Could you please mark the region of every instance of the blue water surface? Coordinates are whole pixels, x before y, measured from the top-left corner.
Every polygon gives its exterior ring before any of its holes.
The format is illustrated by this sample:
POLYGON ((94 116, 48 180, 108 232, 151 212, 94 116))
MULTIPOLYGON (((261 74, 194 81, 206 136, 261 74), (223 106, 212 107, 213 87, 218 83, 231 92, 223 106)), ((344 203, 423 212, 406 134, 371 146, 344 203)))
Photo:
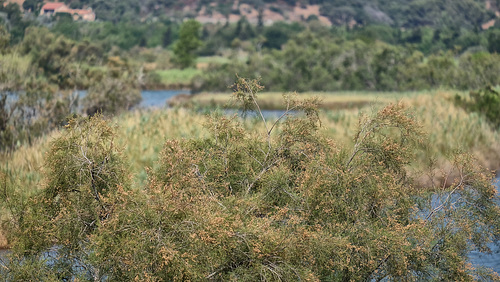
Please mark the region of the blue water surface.
MULTIPOLYGON (((500 242, 489 243, 488 247, 491 249, 491 253, 487 254, 488 253, 481 253, 477 251, 473 251, 469 253, 469 258, 472 264, 477 267, 480 266, 492 269, 494 271, 500 275, 500 242)), ((498 193, 500 193, 500 176, 497 176, 494 182, 498 193)), ((500 201, 496 203, 500 206, 500 201)))
POLYGON ((142 100, 138 108, 160 108, 165 107, 168 100, 177 95, 182 94, 190 94, 190 90, 144 90, 141 92, 142 96, 142 100))
MULTIPOLYGON (((142 100, 140 104, 135 108, 162 108, 167 106, 167 101, 177 95, 182 94, 190 94, 190 90, 141 90, 142 100)), ((79 90, 78 95, 80 102, 84 98, 87 93, 87 90, 79 90)))

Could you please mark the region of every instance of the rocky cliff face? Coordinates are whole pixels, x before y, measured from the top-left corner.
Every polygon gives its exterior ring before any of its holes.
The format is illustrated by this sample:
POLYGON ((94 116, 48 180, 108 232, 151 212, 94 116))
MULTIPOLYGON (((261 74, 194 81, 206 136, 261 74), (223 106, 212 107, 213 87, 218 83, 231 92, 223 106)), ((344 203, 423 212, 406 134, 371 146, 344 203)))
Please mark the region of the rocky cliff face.
MULTIPOLYGON (((296 1, 292 6, 290 3, 295 1, 290 1, 278 0, 265 2, 272 2, 256 5, 252 5, 253 1, 245 1, 241 0, 231 1, 204 1, 204 2, 192 0, 183 5, 182 10, 183 14, 196 19, 202 23, 234 23, 245 17, 250 23, 268 25, 278 21, 295 22, 304 22, 312 20, 317 20, 322 24, 328 26, 332 24, 354 26, 358 24, 375 23, 392 25, 393 24, 401 24, 401 14, 391 14, 391 10, 376 4, 359 2, 357 4, 353 2, 347 6, 337 7, 336 4, 318 4, 312 5, 303 3, 309 3, 309 1, 296 1), (359 14, 363 14, 364 20, 358 21, 359 14)), ((497 18, 500 17, 500 10, 496 0, 484 0, 484 7, 478 8, 476 3, 475 13, 479 9, 492 11, 496 14, 497 18)), ((407 3, 402 5, 418 14, 427 13, 434 15, 441 13, 428 8, 412 5, 407 3), (414 9, 422 9, 424 10, 415 12, 414 9)), ((469 5, 473 5, 474 0, 464 0, 464 2, 453 7, 443 8, 440 9, 450 14, 450 11, 464 13, 468 11, 460 11, 469 5)), ((493 26, 497 20, 490 17, 485 17, 482 27, 486 29, 493 26)), ((420 19, 417 18, 413 24, 420 25, 433 25, 433 22, 426 18, 420 19)), ((426 5, 430 3, 436 4, 432 1, 426 1, 426 5)), ((409 13, 408 17, 415 17, 415 15, 409 13)), ((176 10, 177 16, 180 10, 176 10)), ((398 9, 398 13, 402 13, 398 9)))
POLYGON ((277 21, 298 22, 304 22, 310 20, 317 20, 321 23, 328 26, 333 25, 328 18, 320 14, 320 5, 300 5, 292 6, 282 2, 277 2, 270 4, 265 4, 259 7, 252 6, 246 3, 241 3, 235 0, 231 7, 227 7, 225 15, 221 11, 221 6, 214 2, 207 5, 197 6, 196 4, 188 5, 183 8, 184 12, 193 14, 195 19, 202 23, 233 23, 237 22, 244 16, 251 24, 257 24, 270 25, 277 21))

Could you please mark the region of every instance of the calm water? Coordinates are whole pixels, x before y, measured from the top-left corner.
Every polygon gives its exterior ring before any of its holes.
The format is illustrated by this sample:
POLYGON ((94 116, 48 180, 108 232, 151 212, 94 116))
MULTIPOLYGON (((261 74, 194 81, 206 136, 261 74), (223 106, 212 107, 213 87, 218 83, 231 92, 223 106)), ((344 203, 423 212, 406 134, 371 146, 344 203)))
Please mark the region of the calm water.
MULTIPOLYGON (((167 101, 173 97, 179 94, 190 94, 190 90, 141 90, 142 99, 141 103, 136 107, 141 108, 161 108, 167 106, 167 101)), ((86 95, 87 91, 85 90, 79 90, 78 95, 80 100, 86 95)))
MULTIPOLYGON (((469 257, 473 265, 478 266, 483 266, 491 269, 499 274, 500 274, 500 241, 495 243, 490 243, 489 246, 493 252, 491 254, 487 254, 474 251, 469 254, 469 257)), ((500 176, 497 176, 494 183, 496 187, 498 193, 500 193, 500 176)), ((496 204, 500 205, 500 201, 496 204)))
POLYGON ((165 107, 167 101, 176 95, 181 94, 190 94, 190 90, 143 90, 141 93, 143 98, 139 106, 141 108, 151 108, 155 107, 160 108, 165 107))

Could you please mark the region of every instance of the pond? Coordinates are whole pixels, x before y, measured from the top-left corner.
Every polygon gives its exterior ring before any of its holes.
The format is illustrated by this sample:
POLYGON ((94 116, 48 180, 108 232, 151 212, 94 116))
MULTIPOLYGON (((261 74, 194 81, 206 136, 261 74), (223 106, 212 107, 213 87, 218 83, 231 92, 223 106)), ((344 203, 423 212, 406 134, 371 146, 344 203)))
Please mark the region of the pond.
POLYGON ((158 108, 165 107, 168 100, 177 95, 182 94, 190 94, 190 90, 143 90, 141 92, 142 96, 142 100, 138 107, 141 108, 158 108))
MULTIPOLYGON (((142 99, 141 103, 136 108, 161 108, 167 106, 167 101, 177 95, 182 94, 191 94, 190 90, 141 90, 142 99)), ((81 90, 76 92, 78 92, 78 96, 80 100, 87 94, 87 90, 81 90)))

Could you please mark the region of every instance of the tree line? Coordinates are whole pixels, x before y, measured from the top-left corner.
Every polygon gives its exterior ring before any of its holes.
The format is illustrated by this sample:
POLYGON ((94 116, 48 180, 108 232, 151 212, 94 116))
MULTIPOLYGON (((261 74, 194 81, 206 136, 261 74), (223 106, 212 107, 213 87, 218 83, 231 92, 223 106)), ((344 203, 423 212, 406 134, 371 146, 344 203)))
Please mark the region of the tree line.
POLYGON ((228 63, 210 66, 211 71, 193 80, 193 89, 203 91, 224 91, 234 77, 234 73, 250 77, 261 77, 270 91, 311 91, 363 90, 392 91, 421 90, 438 88, 459 89, 463 90, 480 88, 486 85, 496 85, 500 84, 497 74, 500 69, 500 56, 481 48, 467 51, 462 53, 449 50, 426 55, 412 46, 394 45, 376 40, 344 39, 328 33, 317 33, 307 30, 290 39, 279 49, 254 52, 245 61, 233 60, 228 63))

